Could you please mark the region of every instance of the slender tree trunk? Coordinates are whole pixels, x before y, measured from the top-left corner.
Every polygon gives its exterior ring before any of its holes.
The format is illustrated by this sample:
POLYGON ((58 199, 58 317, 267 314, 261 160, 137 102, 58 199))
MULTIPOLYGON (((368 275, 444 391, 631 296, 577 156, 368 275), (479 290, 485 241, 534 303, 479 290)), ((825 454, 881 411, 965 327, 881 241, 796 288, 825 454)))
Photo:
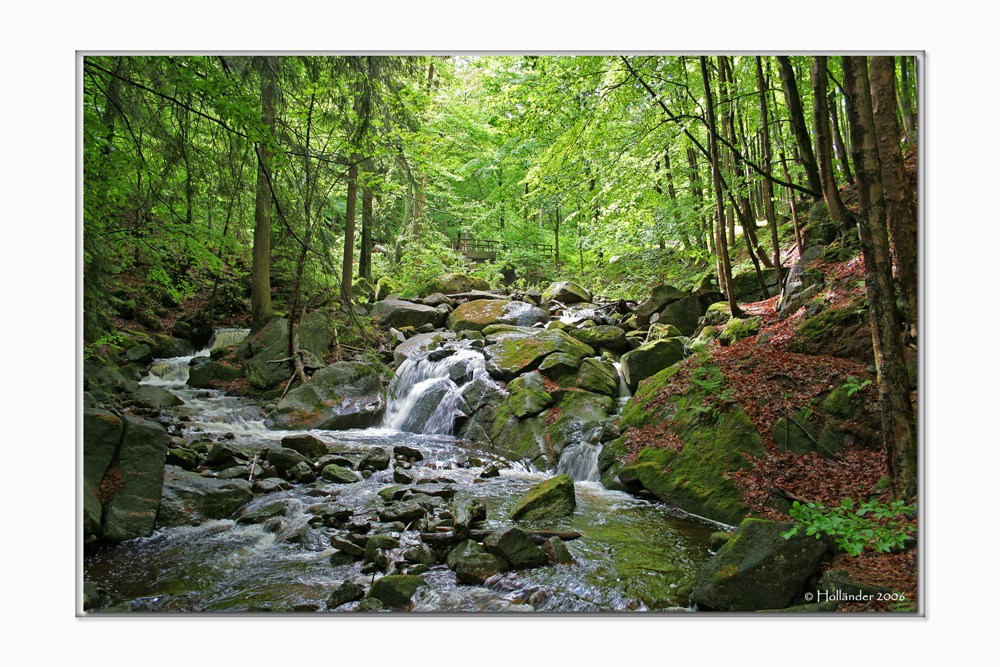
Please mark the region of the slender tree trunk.
MULTIPOLYGON (((780 254, 781 250, 774 204, 773 186, 769 178, 763 178, 761 184, 764 213, 770 231, 773 254, 773 264, 778 286, 782 285, 783 275, 780 254)), ((769 175, 771 171, 771 155, 769 121, 769 115, 766 92, 767 88, 762 67, 761 57, 757 56, 755 60, 762 131, 762 164, 769 175)))
MULTIPOLYGON (((270 155, 267 140, 257 144, 258 161, 255 212, 254 238, 252 256, 251 287, 251 328, 257 330, 264 326, 273 316, 270 288, 270 254, 272 194, 270 188, 270 155)), ((264 125, 273 136, 275 117, 276 82, 271 63, 267 57, 256 57, 256 63, 260 78, 261 94, 261 116, 264 125)))
POLYGON ((372 233, 374 224, 373 211, 373 204, 374 194, 372 188, 366 185, 362 189, 362 218, 361 249, 359 263, 359 273, 361 277, 370 282, 372 278, 372 233))
POLYGON ((796 141, 799 157, 805 169, 810 189, 817 193, 822 193, 822 186, 816 161, 807 129, 800 97, 797 89, 795 73, 790 60, 788 56, 778 56, 779 69, 789 112, 791 125, 796 141))
POLYGON ((348 169, 347 182, 347 199, 346 203, 342 277, 341 286, 341 295, 345 305, 350 306, 352 299, 352 290, 354 259, 354 252, 356 217, 356 207, 358 180, 358 163, 360 158, 357 154, 351 156, 351 163, 348 169))
POLYGON ((900 87, 898 93, 898 103, 903 121, 904 140, 909 143, 915 140, 917 132, 915 106, 915 96, 912 92, 911 79, 915 80, 915 76, 911 77, 909 65, 911 57, 904 56, 900 57, 900 87))
POLYGON ((914 334, 918 307, 917 242, 917 215, 915 199, 905 169, 900 147, 900 131, 895 112, 895 81, 893 56, 877 56, 871 58, 870 81, 877 146, 886 203, 888 224, 894 250, 898 281, 906 306, 902 314, 906 322, 910 324, 914 334))
MULTIPOLYGON (((802 237, 798 221, 796 200, 795 199, 795 193, 789 189, 790 208, 796 245, 800 258, 803 252, 802 237)), ((790 177, 785 156, 782 151, 779 156, 783 171, 787 181, 790 177)))
POLYGON ((727 295, 731 313, 733 317, 742 317, 743 313, 737 304, 732 286, 732 274, 725 234, 723 227, 725 221, 724 202, 721 181, 718 146, 717 128, 706 56, 701 56, 700 60, 708 120, 709 132, 709 139, 713 185, 716 201, 716 242, 722 265, 722 272, 720 278, 720 285, 727 295))
POLYGON ((855 183, 848 156, 848 149, 841 132, 837 109, 838 103, 835 92, 831 91, 827 98, 830 114, 831 124, 833 131, 834 147, 837 158, 840 163, 846 182, 852 185, 855 183))
POLYGON ((559 207, 555 206, 554 225, 554 237, 555 260, 556 268, 558 269, 560 265, 560 236, 561 216, 559 207))
POLYGON ((832 219, 842 227, 851 224, 851 217, 839 195, 833 165, 833 155, 827 96, 828 83, 827 74, 827 62, 825 56, 815 56, 812 60, 811 74, 814 102, 814 112, 813 116, 818 166, 824 199, 832 219))
POLYGON ((880 399, 883 438, 889 470, 897 497, 908 499, 917 492, 917 456, 915 419, 909 392, 892 280, 891 257, 886 229, 886 212, 866 56, 843 57, 845 91, 848 96, 848 115, 852 138, 853 156, 861 214, 858 218, 858 227, 865 267, 865 283, 869 306, 880 399))

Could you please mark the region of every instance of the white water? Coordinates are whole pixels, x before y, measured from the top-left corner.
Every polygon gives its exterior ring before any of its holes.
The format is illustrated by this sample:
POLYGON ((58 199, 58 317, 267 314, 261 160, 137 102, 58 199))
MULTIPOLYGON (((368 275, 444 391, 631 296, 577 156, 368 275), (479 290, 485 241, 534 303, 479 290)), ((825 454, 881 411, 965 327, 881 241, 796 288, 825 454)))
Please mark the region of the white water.
POLYGON ((485 359, 481 352, 465 347, 460 343, 449 343, 447 347, 456 351, 442 359, 432 360, 428 358, 441 350, 432 350, 421 355, 407 359, 400 366, 389 388, 390 399, 384 420, 385 427, 396 430, 437 435, 450 435, 453 431, 455 419, 462 414, 463 401, 459 385, 484 377, 489 377, 485 368, 485 359), (436 407, 432 404, 428 405, 428 401, 436 401, 436 407))

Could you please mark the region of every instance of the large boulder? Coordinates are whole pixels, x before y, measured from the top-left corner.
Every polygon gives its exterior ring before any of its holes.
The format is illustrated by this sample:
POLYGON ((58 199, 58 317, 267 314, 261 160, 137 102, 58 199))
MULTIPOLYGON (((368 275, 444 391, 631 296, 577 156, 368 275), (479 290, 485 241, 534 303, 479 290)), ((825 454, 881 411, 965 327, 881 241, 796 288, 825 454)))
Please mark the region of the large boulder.
POLYGON ((415 357, 420 355, 428 350, 436 348, 446 342, 455 340, 456 334, 450 331, 441 331, 432 333, 420 334, 415 335, 396 346, 393 350, 393 356, 396 364, 400 364, 407 359, 415 357))
POLYGON ((657 323, 667 325, 674 325, 686 336, 691 336, 698 326, 699 319, 703 316, 710 305, 719 300, 719 295, 712 293, 697 293, 672 302, 659 312, 657 323))
POLYGON ((553 400, 551 395, 547 392, 542 376, 536 372, 531 372, 520 376, 511 381, 508 387, 511 393, 510 399, 512 412, 519 418, 536 415, 552 404, 553 400))
POLYGON ((434 327, 439 327, 443 322, 445 314, 433 307, 404 300, 390 296, 374 305, 370 315, 384 328, 393 327, 397 328, 411 326, 415 328, 428 324, 434 327))
POLYGON ((773 270, 761 268, 766 288, 766 297, 762 293, 759 279, 755 270, 735 274, 732 279, 732 284, 735 297, 739 302, 754 302, 766 298, 770 298, 779 293, 781 287, 773 270))
POLYGON ((95 536, 100 535, 103 509, 97 493, 122 439, 124 423, 121 418, 109 412, 97 409, 86 409, 83 416, 83 482, 84 504, 84 536, 95 536))
POLYGON ((537 369, 546 355, 556 352, 560 352, 579 358, 594 356, 595 352, 592 347, 567 335, 564 331, 556 329, 546 329, 525 337, 510 337, 485 348, 487 359, 487 370, 495 377, 507 381, 522 373, 537 369))
POLYGON ((167 466, 161 476, 163 487, 162 499, 156 519, 156 525, 164 527, 186 525, 197 525, 208 520, 228 518, 253 498, 251 483, 243 479, 220 479, 207 477, 172 466, 167 466))
POLYGON ((436 293, 450 294, 465 293, 471 292, 475 290, 489 290, 490 287, 487 281, 481 278, 458 273, 449 273, 438 277, 429 282, 423 291, 424 295, 436 293))
POLYGON ((702 568, 691 599, 702 608, 720 611, 752 611, 766 609, 780 609, 788 606, 799 596, 827 552, 827 543, 812 536, 799 535, 786 540, 782 535, 795 524, 757 519, 747 519, 742 522, 738 531, 702 568))
POLYGON ((375 424, 381 416, 385 408, 384 388, 377 370, 373 366, 358 362, 337 362, 320 370, 304 384, 289 392, 269 415, 275 429, 291 430, 364 428, 375 424))
POLYGON ((548 555, 538 546, 521 530, 515 527, 499 528, 484 539, 483 546, 486 552, 503 558, 512 568, 517 570, 533 568, 548 564, 548 555))
POLYGON ((542 298, 546 301, 557 301, 565 305, 577 303, 588 303, 592 300, 592 296, 589 291, 577 284, 569 281, 551 283, 542 293, 542 298))
POLYGON ((621 359, 622 376, 631 391, 635 392, 640 382, 681 361, 684 357, 684 346, 679 338, 669 338, 656 340, 642 345, 638 348, 623 355, 621 359))
POLYGON ((779 319, 784 319, 793 314, 823 289, 825 285, 825 278, 821 271, 808 268, 805 261, 799 261, 787 275, 777 306, 779 319))
POLYGON ((670 285, 657 285, 652 288, 646 298, 637 307, 635 313, 635 318, 636 322, 640 327, 644 327, 649 324, 650 317, 655 313, 659 312, 666 306, 687 296, 686 293, 670 285))
POLYGON ((179 406, 183 404, 183 400, 168 390, 161 387, 150 385, 141 385, 133 395, 133 399, 137 405, 151 409, 160 409, 179 406))
POLYGON ((463 304, 450 313, 447 322, 447 328, 456 332, 467 330, 481 331, 491 324, 507 324, 521 326, 529 326, 546 322, 549 317, 548 311, 526 302, 501 299, 477 299, 463 304))
MULTIPOLYGON (((288 321, 284 318, 274 318, 260 330, 251 334, 237 347, 236 358, 245 360, 244 371, 251 387, 263 390, 272 389, 287 381, 293 371, 289 361, 275 362, 288 358, 288 321)), ((318 367, 323 366, 323 357, 333 341, 333 329, 327 315, 316 311, 306 314, 296 330, 299 338, 299 349, 309 366, 318 367)))
POLYGON ((596 326, 568 331, 571 336, 591 346, 596 348, 600 347, 615 351, 624 351, 628 349, 625 331, 619 327, 608 325, 600 325, 596 326))
POLYGON ((192 361, 187 382, 188 386, 199 388, 213 388, 217 382, 227 382, 237 379, 242 376, 241 371, 223 362, 209 360, 204 357, 197 357, 192 361))
POLYGON ((619 374, 613 363, 594 358, 583 359, 575 376, 568 376, 568 380, 559 379, 561 386, 572 386, 587 391, 615 398, 619 396, 619 374))
POLYGON ((520 498, 510 513, 511 519, 531 522, 559 518, 572 515, 576 507, 575 488, 573 480, 567 475, 558 475, 536 485, 520 498))
POLYGON ((123 438, 106 476, 111 476, 113 485, 118 487, 104 504, 102 522, 102 537, 111 540, 125 540, 150 535, 154 528, 163 486, 163 472, 168 444, 167 432, 156 422, 126 417, 123 438))

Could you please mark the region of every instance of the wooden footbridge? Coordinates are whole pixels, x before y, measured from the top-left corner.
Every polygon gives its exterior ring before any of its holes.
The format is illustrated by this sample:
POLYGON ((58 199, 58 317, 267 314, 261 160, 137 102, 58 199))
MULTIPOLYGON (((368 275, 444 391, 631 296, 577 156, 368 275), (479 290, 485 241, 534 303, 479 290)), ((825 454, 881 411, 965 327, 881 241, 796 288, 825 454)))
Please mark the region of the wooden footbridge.
POLYGON ((452 238, 452 249, 462 254, 469 260, 478 262, 495 260, 500 250, 519 249, 527 249, 543 255, 554 255, 554 246, 549 244, 522 242, 511 242, 496 240, 479 239, 464 237, 452 238))

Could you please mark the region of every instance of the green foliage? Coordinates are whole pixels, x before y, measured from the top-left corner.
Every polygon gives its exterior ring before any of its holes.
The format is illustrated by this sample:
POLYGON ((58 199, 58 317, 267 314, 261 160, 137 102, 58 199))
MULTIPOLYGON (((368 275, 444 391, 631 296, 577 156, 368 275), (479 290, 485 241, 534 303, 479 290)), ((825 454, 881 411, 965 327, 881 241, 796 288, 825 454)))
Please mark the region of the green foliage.
POLYGON ((903 501, 894 501, 888 504, 880 503, 874 498, 860 504, 849 498, 844 498, 839 507, 827 508, 819 503, 807 503, 793 502, 790 514, 797 524, 782 535, 787 539, 803 533, 820 539, 824 535, 831 537, 839 547, 849 555, 858 556, 870 547, 878 552, 887 552, 903 548, 905 541, 913 535, 914 527, 908 520, 915 511, 915 507, 906 505, 903 501))
POLYGON ((872 384, 872 380, 868 379, 861 381, 857 378, 853 376, 849 376, 845 384, 847 388, 847 396, 850 397, 859 391, 872 384))
POLYGON ((116 332, 109 332, 99 337, 90 343, 84 345, 84 359, 90 359, 95 358, 101 355, 102 350, 110 348, 118 348, 126 341, 125 336, 116 332))
POLYGON ((451 249, 450 240, 443 234, 431 228, 422 231, 419 239, 402 238, 398 245, 402 250, 399 263, 394 265, 392 278, 400 287, 402 296, 410 297, 420 295, 433 280, 444 274, 463 270, 465 266, 463 257, 451 249))

